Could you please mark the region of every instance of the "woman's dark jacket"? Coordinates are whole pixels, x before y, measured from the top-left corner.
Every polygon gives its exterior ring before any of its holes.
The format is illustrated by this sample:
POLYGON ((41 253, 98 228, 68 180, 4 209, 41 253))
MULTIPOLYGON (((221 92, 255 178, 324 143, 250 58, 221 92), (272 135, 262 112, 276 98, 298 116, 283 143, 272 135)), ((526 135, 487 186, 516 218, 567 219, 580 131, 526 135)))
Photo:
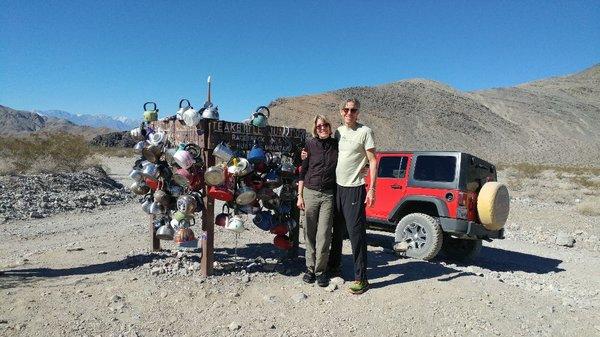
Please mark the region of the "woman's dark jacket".
POLYGON ((304 186, 312 190, 321 191, 335 189, 336 185, 336 179, 335 175, 338 153, 338 141, 334 138, 328 138, 324 139, 316 138, 310 138, 306 144, 306 148, 309 155, 307 159, 303 160, 299 180, 304 180, 304 186))

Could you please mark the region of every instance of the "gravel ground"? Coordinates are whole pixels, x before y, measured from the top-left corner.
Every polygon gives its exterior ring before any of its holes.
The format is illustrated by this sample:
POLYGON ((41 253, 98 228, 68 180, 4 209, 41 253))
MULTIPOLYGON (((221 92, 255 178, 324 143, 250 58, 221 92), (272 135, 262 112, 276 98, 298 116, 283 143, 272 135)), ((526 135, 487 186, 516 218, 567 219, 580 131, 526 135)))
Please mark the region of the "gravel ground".
MULTIPOLYGON (((405 335, 450 336, 478 335, 493 336, 597 336, 600 332, 600 255, 597 242, 585 241, 576 235, 583 230, 588 237, 598 230, 598 217, 578 214, 573 206, 540 201, 522 202, 523 193, 517 192, 513 201, 506 239, 485 243, 480 257, 472 265, 460 265, 440 259, 428 262, 397 258, 390 250, 392 238, 388 233, 369 232, 369 271, 372 289, 359 297, 349 294, 342 278, 327 289, 301 282, 303 259, 289 261, 271 244, 272 236, 252 227, 237 240, 231 233, 216 228, 215 276, 204 278, 197 273, 198 254, 177 254, 169 243, 163 243, 166 251, 155 253, 149 251, 148 217, 135 202, 92 210, 85 213, 62 213, 43 219, 31 219, 26 222, 13 220, 0 225, 4 233, 0 241, 0 336, 273 336, 400 336, 405 335), (571 247, 556 244, 556 227, 577 239, 571 247)), ((108 158, 105 163, 114 179, 123 182, 131 165, 129 160, 108 158)), ((352 266, 349 242, 344 242, 344 280, 352 279, 352 266)))

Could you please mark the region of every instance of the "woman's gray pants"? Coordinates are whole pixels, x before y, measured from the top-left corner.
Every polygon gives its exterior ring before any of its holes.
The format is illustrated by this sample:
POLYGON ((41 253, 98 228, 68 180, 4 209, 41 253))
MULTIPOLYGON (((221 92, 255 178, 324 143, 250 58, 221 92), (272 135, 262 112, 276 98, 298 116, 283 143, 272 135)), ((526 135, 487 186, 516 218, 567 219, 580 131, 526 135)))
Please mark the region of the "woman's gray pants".
POLYGON ((306 252, 305 256, 306 260, 306 266, 308 270, 318 275, 326 271, 328 261, 333 221, 334 199, 334 190, 318 191, 312 190, 305 187, 303 192, 305 205, 305 242, 306 252))

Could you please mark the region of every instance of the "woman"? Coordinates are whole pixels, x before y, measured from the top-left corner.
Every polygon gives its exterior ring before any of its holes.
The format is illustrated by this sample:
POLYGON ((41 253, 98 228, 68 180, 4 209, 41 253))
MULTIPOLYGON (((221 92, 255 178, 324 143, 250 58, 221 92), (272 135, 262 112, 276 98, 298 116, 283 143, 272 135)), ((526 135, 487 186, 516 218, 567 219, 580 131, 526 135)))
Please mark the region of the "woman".
POLYGON ((298 208, 305 211, 305 228, 306 264, 307 270, 303 277, 303 281, 309 283, 317 282, 319 286, 324 287, 328 285, 329 281, 326 270, 328 262, 333 222, 333 216, 335 199, 334 194, 336 186, 335 174, 338 152, 337 141, 332 136, 331 125, 327 118, 321 115, 317 115, 314 120, 313 129, 313 138, 307 141, 306 146, 307 158, 303 160, 298 187, 298 197, 297 204, 298 208))

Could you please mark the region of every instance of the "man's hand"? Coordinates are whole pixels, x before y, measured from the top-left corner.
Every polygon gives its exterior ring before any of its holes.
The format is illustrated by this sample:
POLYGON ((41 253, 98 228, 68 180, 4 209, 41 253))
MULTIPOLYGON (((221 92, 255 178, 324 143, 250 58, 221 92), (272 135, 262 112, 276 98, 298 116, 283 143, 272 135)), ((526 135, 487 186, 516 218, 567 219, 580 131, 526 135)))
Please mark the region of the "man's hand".
POLYGON ((307 153, 306 148, 303 148, 301 152, 301 159, 304 160, 307 158, 308 158, 308 151, 307 153))
POLYGON ((375 201, 375 190, 371 189, 369 189, 367 193, 367 195, 365 199, 365 203, 367 207, 371 207, 374 205, 375 201))

